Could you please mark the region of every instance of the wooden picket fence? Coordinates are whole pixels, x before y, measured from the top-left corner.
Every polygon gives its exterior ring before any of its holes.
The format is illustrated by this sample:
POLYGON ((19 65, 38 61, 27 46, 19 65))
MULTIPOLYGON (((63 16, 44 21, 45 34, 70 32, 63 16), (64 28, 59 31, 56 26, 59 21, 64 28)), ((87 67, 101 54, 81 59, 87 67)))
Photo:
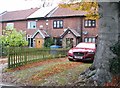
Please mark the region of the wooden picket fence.
POLYGON ((29 63, 42 60, 51 59, 55 58, 66 57, 68 50, 66 49, 45 49, 31 48, 19 47, 16 47, 7 49, 8 51, 8 68, 14 68, 19 66, 24 65, 28 63, 29 63))

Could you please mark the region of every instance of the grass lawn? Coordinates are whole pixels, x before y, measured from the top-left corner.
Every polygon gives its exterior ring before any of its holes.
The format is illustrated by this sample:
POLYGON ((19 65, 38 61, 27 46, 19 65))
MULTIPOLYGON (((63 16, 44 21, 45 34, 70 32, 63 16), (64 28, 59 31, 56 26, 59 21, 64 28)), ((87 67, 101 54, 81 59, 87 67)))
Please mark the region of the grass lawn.
POLYGON ((77 79, 80 73, 84 71, 86 69, 92 64, 88 63, 76 62, 71 62, 66 58, 61 58, 57 59, 53 59, 37 62, 31 63, 24 66, 18 67, 14 69, 4 69, 3 71, 2 78, 3 82, 11 83, 11 84, 23 86, 27 85, 32 86, 60 86, 69 85, 75 82, 76 80, 77 82, 77 79))

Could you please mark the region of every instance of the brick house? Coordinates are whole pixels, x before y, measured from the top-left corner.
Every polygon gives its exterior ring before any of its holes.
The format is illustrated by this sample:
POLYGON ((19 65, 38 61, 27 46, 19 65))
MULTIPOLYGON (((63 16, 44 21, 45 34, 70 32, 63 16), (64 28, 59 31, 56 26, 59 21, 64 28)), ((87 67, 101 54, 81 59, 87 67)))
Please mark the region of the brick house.
POLYGON ((67 47, 68 43, 69 42, 73 42, 71 46, 75 46, 76 45, 80 42, 94 42, 96 41, 95 38, 97 34, 98 30, 98 21, 96 20, 86 20, 85 18, 85 14, 88 12, 80 11, 76 11, 66 8, 50 6, 51 7, 35 8, 25 10, 13 11, 4 13, 4 15, 2 15, 2 19, 0 22, 1 24, 2 22, 2 29, 4 29, 9 26, 16 28, 18 31, 21 30, 26 32, 26 38, 29 42, 29 47, 39 47, 37 48, 43 47, 44 41, 46 38, 51 37, 52 37, 57 45, 62 45, 63 47, 67 47))

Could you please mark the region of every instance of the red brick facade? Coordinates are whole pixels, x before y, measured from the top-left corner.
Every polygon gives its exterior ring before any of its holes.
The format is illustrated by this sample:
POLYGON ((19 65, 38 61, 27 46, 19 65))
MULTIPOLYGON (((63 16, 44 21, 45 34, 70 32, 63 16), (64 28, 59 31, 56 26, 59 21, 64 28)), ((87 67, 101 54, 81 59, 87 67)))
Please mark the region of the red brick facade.
MULTIPOLYGON (((32 36, 38 29, 42 29, 46 31, 51 37, 60 37, 60 36, 64 31, 67 28, 73 29, 81 35, 82 35, 81 38, 82 36, 82 41, 84 41, 84 38, 90 38, 88 37, 92 38, 90 37, 94 38, 97 35, 98 31, 98 19, 96 22, 96 26, 94 27, 90 27, 88 28, 84 27, 84 20, 85 16, 81 15, 78 15, 79 14, 78 12, 76 13, 77 15, 70 15, 73 12, 71 11, 72 12, 69 11, 68 13, 70 12, 70 14, 68 14, 68 17, 66 13, 66 16, 65 13, 61 15, 60 16, 60 12, 58 12, 62 10, 57 9, 59 10, 55 10, 53 14, 49 17, 45 17, 29 19, 29 18, 18 20, 20 19, 16 20, 18 19, 7 21, 3 21, 2 24, 2 29, 5 29, 7 24, 8 23, 12 23, 14 24, 14 28, 18 29, 16 30, 21 30, 26 31, 27 35, 31 35, 32 36), (53 22, 56 20, 62 20, 63 22, 63 28, 53 28, 53 24, 54 26, 53 22), (36 23, 36 28, 34 29, 28 29, 28 22, 31 21, 35 21, 36 23)), ((70 38, 74 38, 75 41, 76 40, 75 38, 76 38, 75 36, 70 34, 66 34, 65 38, 63 39, 70 37, 70 38)), ((74 44, 74 46, 78 44, 75 42, 74 42, 73 46, 74 44)), ((65 44, 63 43, 64 45, 62 46, 65 46, 65 44)), ((63 9, 66 10, 68 9, 63 9)), ((75 14, 75 12, 73 13, 75 14)))
POLYGON ((2 23, 0 23, 0 37, 2 34, 2 23))

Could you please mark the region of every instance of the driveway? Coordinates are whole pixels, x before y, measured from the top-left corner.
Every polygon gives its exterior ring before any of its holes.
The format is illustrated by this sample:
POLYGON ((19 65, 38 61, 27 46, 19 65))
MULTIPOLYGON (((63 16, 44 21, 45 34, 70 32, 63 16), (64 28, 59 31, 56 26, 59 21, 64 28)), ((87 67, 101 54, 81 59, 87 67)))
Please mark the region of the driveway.
POLYGON ((46 60, 32 63, 30 63, 26 65, 19 67, 18 67, 14 69, 3 69, 3 73, 1 74, 2 76, 2 81, 3 85, 5 83, 13 85, 22 86, 62 86, 69 85, 75 82, 77 79, 80 73, 82 72, 91 65, 90 63, 74 62, 70 62, 67 58, 67 57, 65 58, 59 58, 46 60))
POLYGON ((11 84, 7 83, 3 83, 2 80, 2 70, 7 67, 8 63, 7 62, 7 58, 0 58, 0 88, 3 86, 14 86, 11 84))

